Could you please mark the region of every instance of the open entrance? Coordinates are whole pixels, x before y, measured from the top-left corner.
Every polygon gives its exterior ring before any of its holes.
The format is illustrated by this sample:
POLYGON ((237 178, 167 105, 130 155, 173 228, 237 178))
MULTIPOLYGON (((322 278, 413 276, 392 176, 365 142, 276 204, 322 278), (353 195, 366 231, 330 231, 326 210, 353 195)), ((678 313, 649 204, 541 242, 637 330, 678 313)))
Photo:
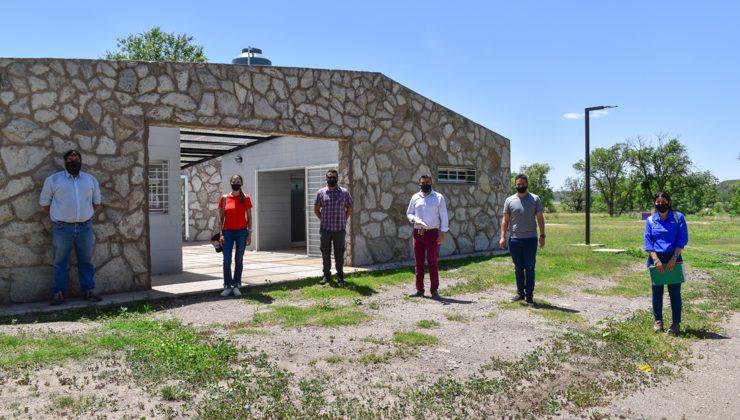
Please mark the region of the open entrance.
MULTIPOLYGON (((262 251, 293 254, 303 256, 320 256, 318 220, 313 213, 313 203, 317 190, 324 186, 326 169, 336 169, 339 155, 339 144, 337 140, 310 139, 228 131, 159 127, 149 127, 149 216, 152 274, 161 275, 181 273, 192 267, 185 259, 192 257, 189 247, 195 245, 207 245, 212 235, 219 230, 217 225, 219 218, 218 202, 221 195, 230 192, 229 179, 235 174, 243 178, 243 191, 252 197, 253 237, 247 251, 262 251)), ((207 272, 219 277, 221 257, 215 254, 210 258, 199 253, 198 266, 213 265, 207 272)))

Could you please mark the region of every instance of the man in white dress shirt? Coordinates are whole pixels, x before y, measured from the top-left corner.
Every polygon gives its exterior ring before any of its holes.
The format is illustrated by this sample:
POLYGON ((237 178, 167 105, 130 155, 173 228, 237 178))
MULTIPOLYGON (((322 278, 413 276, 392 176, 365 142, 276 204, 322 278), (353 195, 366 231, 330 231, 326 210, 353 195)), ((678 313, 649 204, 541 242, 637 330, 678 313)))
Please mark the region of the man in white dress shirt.
POLYGON ((49 213, 52 223, 53 293, 51 304, 58 305, 64 303, 68 280, 69 257, 73 247, 76 251, 78 272, 84 299, 93 302, 101 301, 100 297, 94 293, 94 267, 93 258, 94 240, 92 220, 95 211, 101 204, 101 195, 98 181, 94 176, 81 170, 81 153, 75 150, 71 150, 64 154, 65 170, 53 174, 46 178, 38 203, 49 213))
POLYGON ((409 297, 420 297, 424 295, 424 269, 425 255, 430 275, 430 290, 432 298, 439 300, 442 297, 438 294, 439 282, 438 265, 439 249, 444 240, 445 234, 448 230, 448 215, 444 195, 432 190, 432 178, 428 175, 422 175, 419 179, 420 192, 413 195, 407 209, 407 219, 414 224, 413 241, 415 261, 416 289, 409 297))

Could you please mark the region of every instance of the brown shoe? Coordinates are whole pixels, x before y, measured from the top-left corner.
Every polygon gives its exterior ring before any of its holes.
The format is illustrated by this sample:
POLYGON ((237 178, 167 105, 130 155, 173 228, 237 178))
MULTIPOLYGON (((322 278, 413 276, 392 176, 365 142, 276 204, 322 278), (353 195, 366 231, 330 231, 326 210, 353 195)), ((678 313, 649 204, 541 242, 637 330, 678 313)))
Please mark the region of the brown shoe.
POLYGON ((660 320, 656 320, 654 326, 654 331, 658 332, 662 332, 664 327, 663 324, 664 323, 660 320))
POLYGON ((84 300, 88 301, 89 302, 99 302, 103 299, 92 291, 94 290, 87 290, 84 296, 84 300))
POLYGON ((680 324, 676 323, 672 323, 672 324, 668 330, 667 333, 672 335, 676 335, 680 334, 680 324))
POLYGON ((63 292, 60 291, 55 293, 50 304, 50 305, 55 306, 63 304, 65 300, 63 292))

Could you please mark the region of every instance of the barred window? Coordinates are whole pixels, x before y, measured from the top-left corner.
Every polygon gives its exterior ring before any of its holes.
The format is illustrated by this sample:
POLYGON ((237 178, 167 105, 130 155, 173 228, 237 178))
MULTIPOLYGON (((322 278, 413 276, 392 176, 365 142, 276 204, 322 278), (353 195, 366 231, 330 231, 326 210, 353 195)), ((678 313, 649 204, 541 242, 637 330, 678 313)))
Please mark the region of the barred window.
POLYGON ((458 167, 442 166, 438 167, 437 178, 438 182, 445 183, 475 184, 477 180, 476 175, 476 169, 472 167, 458 167))
POLYGON ((168 213, 168 195, 169 191, 168 184, 168 161, 158 161, 150 161, 148 172, 149 184, 149 213, 168 213))

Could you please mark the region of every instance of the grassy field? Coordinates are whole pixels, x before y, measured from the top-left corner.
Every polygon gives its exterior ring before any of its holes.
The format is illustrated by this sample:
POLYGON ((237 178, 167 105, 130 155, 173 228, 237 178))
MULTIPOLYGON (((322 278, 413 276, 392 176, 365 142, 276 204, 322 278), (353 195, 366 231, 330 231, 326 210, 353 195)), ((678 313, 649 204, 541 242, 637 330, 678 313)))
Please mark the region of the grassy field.
MULTIPOLYGON (((547 214, 547 246, 537 254, 537 307, 528 312, 562 328, 560 335, 515 360, 494 359, 464 378, 419 379, 419 386, 386 385, 396 403, 358 398, 333 388, 333 378, 321 374, 299 378, 275 362, 272 354, 234 345, 233 336, 270 336, 275 326, 289 331, 303 328, 360 329, 381 314, 386 302, 379 297, 387 287, 413 284, 413 269, 407 268, 349 275, 346 288, 323 287, 310 280, 247 289, 241 301, 255 308, 253 318, 213 328, 197 328, 174 319, 163 319, 156 314, 167 308, 167 302, 149 302, 110 308, 89 308, 44 315, 0 318, 3 324, 25 324, 61 321, 95 324, 83 332, 63 334, 39 331, 0 335, 0 385, 31 383, 36 369, 63 363, 110 357, 123 359, 133 381, 159 400, 182 404, 182 413, 202 418, 297 417, 472 417, 493 405, 513 405, 520 394, 532 389, 544 390, 538 399, 527 400, 527 409, 535 416, 552 414, 564 409, 577 413, 579 409, 601 405, 613 396, 671 377, 687 358, 691 343, 719 330, 723 319, 740 308, 740 267, 729 264, 740 261, 740 220, 727 217, 688 217, 690 241, 684 253, 687 270, 706 280, 685 283, 684 335, 678 338, 653 334, 651 314, 643 310, 625 314, 619 319, 605 318, 595 324, 574 311, 554 310, 548 299, 562 298, 575 291, 598 297, 634 298, 648 296, 647 274, 640 266, 647 256, 641 251, 643 224, 636 215, 611 218, 599 214, 592 217, 592 242, 628 250, 620 254, 598 254, 585 247, 570 246, 584 241, 583 215, 547 214), (248 406, 227 403, 238 398, 250 401, 248 406), (592 287, 593 282, 607 286, 592 287)), ((370 367, 407 360, 412 354, 437 345, 441 323, 450 322, 465 330, 471 316, 446 312, 443 319, 423 319, 412 325, 413 330, 398 328, 389 339, 369 336, 361 340, 366 345, 388 348, 359 355, 326 355, 322 360, 330 365, 355 364, 370 367)), ((495 257, 469 257, 441 262, 442 277, 456 280, 440 292, 450 298, 501 288, 515 290, 509 256, 495 257)), ((52 413, 88 414, 101 404, 99 396, 59 396, 45 409, 52 413)), ((498 303, 500 311, 523 311, 527 308, 516 303, 498 303)))

